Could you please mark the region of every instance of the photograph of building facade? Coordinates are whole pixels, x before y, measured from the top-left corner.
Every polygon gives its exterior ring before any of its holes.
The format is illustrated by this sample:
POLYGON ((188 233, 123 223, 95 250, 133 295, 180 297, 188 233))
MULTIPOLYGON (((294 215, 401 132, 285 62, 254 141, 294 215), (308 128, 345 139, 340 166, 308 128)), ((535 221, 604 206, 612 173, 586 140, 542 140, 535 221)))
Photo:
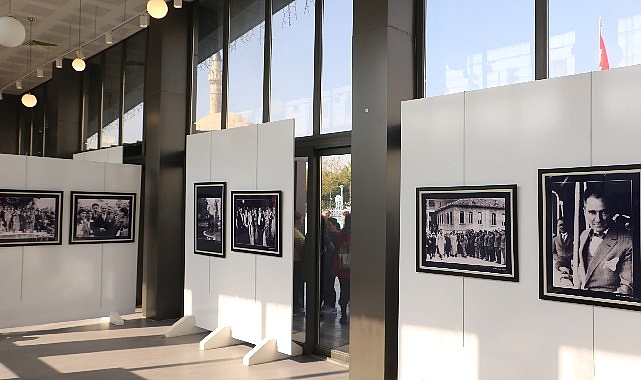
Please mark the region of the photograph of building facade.
MULTIPOLYGON (((468 230, 479 231, 483 230, 487 231, 500 230, 505 228, 505 200, 500 198, 466 198, 468 199, 444 200, 434 200, 435 210, 430 212, 428 209, 428 215, 430 223, 430 228, 434 233, 441 229, 444 232, 460 232, 468 230)), ((427 201, 432 203, 432 200, 427 201)))

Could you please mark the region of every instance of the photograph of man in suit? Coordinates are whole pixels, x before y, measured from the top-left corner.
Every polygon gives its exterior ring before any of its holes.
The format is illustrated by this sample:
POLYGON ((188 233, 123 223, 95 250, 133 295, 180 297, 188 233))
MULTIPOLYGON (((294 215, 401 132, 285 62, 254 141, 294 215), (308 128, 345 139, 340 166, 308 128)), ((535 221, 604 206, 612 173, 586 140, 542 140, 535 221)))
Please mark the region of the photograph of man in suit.
POLYGON ((572 278, 572 268, 573 248, 574 240, 572 235, 567 230, 565 222, 563 219, 557 219, 557 232, 552 239, 552 255, 554 271, 553 274, 553 285, 563 287, 573 287, 572 278))
POLYGON ((613 219, 614 215, 610 200, 605 193, 598 190, 588 190, 584 195, 583 210, 587 228, 580 234, 579 245, 577 272, 574 276, 574 284, 577 289, 633 295, 633 267, 632 263, 633 253, 633 244, 632 235, 622 223, 615 223, 613 219))

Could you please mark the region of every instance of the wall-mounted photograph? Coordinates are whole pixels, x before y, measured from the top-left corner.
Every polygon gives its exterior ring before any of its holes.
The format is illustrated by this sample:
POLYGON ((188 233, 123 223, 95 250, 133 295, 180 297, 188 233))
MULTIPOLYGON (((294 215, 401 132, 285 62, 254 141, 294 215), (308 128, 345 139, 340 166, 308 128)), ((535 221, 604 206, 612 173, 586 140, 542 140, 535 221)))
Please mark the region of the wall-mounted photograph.
POLYGON ((514 281, 518 281, 517 248, 517 218, 516 205, 517 185, 494 185, 490 186, 430 187, 416 188, 417 234, 416 271, 514 281))
POLYGON ((194 183, 195 213, 194 248, 195 254, 200 254, 212 256, 225 257, 224 245, 225 237, 225 195, 226 187, 225 183, 220 182, 194 183))
POLYGON ((641 310, 640 263, 639 248, 640 182, 641 164, 570 168, 539 169, 540 294, 539 298, 603 306, 641 310))
POLYGON ((82 243, 134 242, 135 209, 136 193, 110 193, 88 192, 71 192, 71 209, 70 244, 82 243))
POLYGON ((281 238, 281 206, 280 201, 281 191, 231 191, 233 213, 232 244, 232 250, 236 251, 274 256, 283 256, 280 244, 281 238))
POLYGON ((61 212, 63 192, 59 191, 0 190, 0 246, 61 244, 61 212))

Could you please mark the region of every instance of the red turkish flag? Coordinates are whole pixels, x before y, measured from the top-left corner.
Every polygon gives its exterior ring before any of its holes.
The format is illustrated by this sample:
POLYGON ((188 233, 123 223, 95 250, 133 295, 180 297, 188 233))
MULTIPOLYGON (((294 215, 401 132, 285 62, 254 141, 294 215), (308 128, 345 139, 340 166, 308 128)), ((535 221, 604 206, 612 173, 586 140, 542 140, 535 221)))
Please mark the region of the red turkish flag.
POLYGON ((606 49, 604 41, 602 35, 599 36, 600 40, 600 61, 599 66, 600 70, 605 70, 609 69, 609 63, 606 49))

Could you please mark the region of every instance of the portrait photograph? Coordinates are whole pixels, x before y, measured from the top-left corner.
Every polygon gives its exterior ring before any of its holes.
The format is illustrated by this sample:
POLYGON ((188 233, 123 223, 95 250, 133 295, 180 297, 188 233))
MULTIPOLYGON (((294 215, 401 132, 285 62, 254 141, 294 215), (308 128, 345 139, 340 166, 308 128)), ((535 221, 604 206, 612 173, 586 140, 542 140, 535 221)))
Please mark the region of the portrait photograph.
POLYGON ((81 243, 134 242, 135 209, 136 193, 109 193, 87 192, 71 192, 71 209, 70 244, 81 243))
POLYGON ((637 310, 641 309, 639 274, 639 247, 640 179, 641 165, 620 165, 571 168, 539 169, 540 294, 540 298, 546 299, 637 310))
POLYGON ((195 207, 195 230, 194 253, 212 256, 225 257, 224 245, 225 237, 225 183, 218 182, 194 183, 195 207))
POLYGON ((232 250, 236 251, 274 256, 283 256, 280 244, 281 236, 281 208, 280 201, 281 191, 251 191, 245 192, 231 191, 233 213, 232 250))
POLYGON ((421 187, 416 189, 417 235, 416 264, 418 272, 428 272, 513 281, 518 281, 516 225, 517 218, 516 207, 517 185, 494 185, 490 186, 429 187, 421 187))
POLYGON ((57 191, 0 190, 0 246, 38 245, 53 244, 61 244, 61 211, 63 192, 57 191))

